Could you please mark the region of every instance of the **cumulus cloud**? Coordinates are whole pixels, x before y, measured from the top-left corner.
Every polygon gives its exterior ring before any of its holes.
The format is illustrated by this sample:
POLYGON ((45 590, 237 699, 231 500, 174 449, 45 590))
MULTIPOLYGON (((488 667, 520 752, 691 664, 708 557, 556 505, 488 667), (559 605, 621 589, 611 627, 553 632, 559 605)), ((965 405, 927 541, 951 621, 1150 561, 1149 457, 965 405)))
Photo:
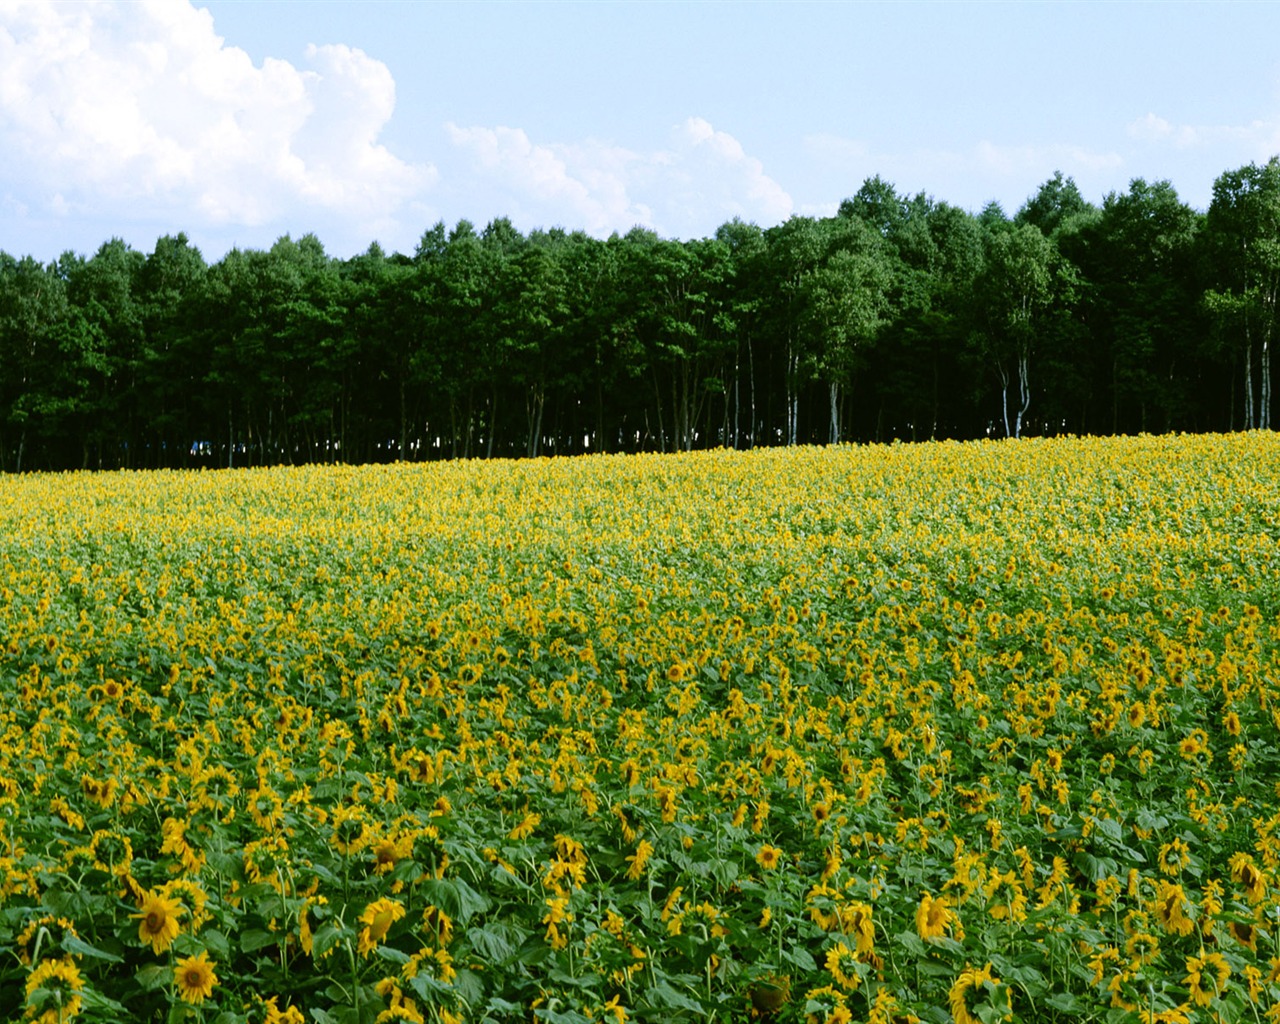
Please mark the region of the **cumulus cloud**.
POLYGON ((503 127, 492 128, 478 127, 463 128, 451 123, 445 127, 451 142, 469 156, 473 169, 501 192, 511 197, 526 214, 518 218, 528 220, 528 213, 551 216, 549 222, 598 234, 651 221, 651 211, 642 203, 634 202, 627 193, 626 179, 639 158, 628 150, 595 144, 577 145, 535 145, 522 129, 503 127))
POLYGON ((468 157, 473 172, 502 194, 514 219, 527 225, 581 227, 596 234, 627 230, 638 224, 677 237, 705 236, 734 216, 773 224, 788 217, 794 208, 790 196, 764 170, 762 162, 748 155, 734 137, 699 118, 690 118, 673 129, 668 147, 647 151, 637 151, 593 140, 571 143, 534 143, 522 129, 446 126, 451 142, 468 157))
POLYGON ((59 196, 68 210, 88 215, 106 208, 173 212, 209 224, 267 224, 300 207, 335 212, 357 223, 378 223, 423 190, 435 178, 434 168, 404 163, 376 140, 395 107, 395 86, 387 66, 358 50, 341 45, 309 46, 304 67, 270 58, 259 64, 216 34, 211 14, 182 0, 82 4, 18 0, 0 4, 0 147, 7 154, 2 174, 6 190, 52 213, 59 196))

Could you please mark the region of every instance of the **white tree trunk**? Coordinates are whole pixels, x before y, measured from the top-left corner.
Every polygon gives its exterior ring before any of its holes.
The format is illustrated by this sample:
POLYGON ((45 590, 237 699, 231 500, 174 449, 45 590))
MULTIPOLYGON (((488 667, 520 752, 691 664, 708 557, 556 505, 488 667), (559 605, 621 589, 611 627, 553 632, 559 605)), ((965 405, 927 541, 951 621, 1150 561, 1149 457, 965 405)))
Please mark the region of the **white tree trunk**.
POLYGON ((1021 404, 1016 416, 1015 437, 1020 438, 1022 425, 1024 417, 1029 408, 1031 397, 1029 386, 1029 375, 1028 370, 1029 354, 1025 351, 1019 354, 1019 384, 1021 404))
POLYGON ((1008 407, 1008 399, 1009 377, 1004 365, 1002 361, 997 363, 997 368, 1001 383, 1002 413, 1002 421, 1004 429, 1004 436, 1007 438, 1011 436, 1009 424, 1008 407))

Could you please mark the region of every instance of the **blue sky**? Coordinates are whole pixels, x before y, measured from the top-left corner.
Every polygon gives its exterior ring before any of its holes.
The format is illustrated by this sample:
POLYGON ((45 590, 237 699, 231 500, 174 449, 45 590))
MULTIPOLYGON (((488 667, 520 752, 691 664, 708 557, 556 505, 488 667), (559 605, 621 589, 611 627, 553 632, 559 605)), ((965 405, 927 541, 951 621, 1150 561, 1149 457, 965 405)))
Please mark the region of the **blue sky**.
POLYGON ((871 174, 975 211, 994 198, 1011 213, 1057 169, 1072 177, 1094 203, 1138 177, 1170 180, 1191 205, 1206 209, 1217 174, 1280 152, 1280 9, 1277 3, 946 3, 372 2, 140 0, 128 4, 0 0, 0 250, 51 259, 67 249, 88 253, 114 235, 147 252, 161 234, 184 231, 214 260, 234 245, 267 248, 279 235, 316 232, 332 254, 347 257, 376 241, 406 252, 432 222, 509 216, 521 230, 558 225, 603 236, 641 223, 668 237, 702 237, 735 215, 768 227, 796 214, 828 214, 871 174))

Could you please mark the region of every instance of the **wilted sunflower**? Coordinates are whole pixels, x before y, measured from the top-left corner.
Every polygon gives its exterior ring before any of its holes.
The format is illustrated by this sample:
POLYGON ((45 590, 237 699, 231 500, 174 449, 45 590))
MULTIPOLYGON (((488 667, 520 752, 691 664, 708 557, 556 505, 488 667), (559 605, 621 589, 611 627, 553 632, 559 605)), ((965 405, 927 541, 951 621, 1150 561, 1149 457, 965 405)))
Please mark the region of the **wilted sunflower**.
POLYGON ((185 1002, 198 1005, 212 995, 212 991, 218 980, 205 951, 201 951, 197 956, 180 959, 174 969, 174 980, 179 997, 185 1002))

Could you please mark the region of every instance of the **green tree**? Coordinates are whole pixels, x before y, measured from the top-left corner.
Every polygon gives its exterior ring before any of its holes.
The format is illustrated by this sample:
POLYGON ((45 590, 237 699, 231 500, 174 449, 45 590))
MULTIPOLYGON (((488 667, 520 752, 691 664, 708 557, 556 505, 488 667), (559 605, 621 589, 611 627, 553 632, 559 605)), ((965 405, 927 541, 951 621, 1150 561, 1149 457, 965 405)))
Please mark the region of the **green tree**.
POLYGON ((730 264, 728 279, 732 281, 725 312, 725 323, 730 326, 733 338, 732 396, 726 395, 725 420, 722 432, 733 448, 754 447, 760 427, 757 398, 756 361, 755 354, 765 302, 765 262, 768 250, 763 230, 758 225, 736 218, 717 229, 715 239, 727 247, 730 264), (744 397, 743 374, 744 359, 746 364, 746 384, 744 397), (743 415, 744 399, 746 404, 745 425, 743 415), (732 422, 728 412, 732 406, 732 422))
POLYGON ((808 276, 820 267, 827 253, 828 241, 823 226, 812 217, 792 216, 786 222, 764 232, 768 249, 765 262, 771 300, 767 308, 774 348, 781 355, 783 364, 781 378, 785 387, 783 441, 794 446, 799 440, 800 395, 812 358, 812 347, 803 329, 805 314, 805 283, 808 276))
POLYGON ((1280 295, 1280 157, 1273 157, 1266 165, 1251 164, 1220 176, 1215 182, 1207 219, 1208 242, 1218 272, 1215 287, 1206 292, 1206 305, 1218 321, 1224 334, 1240 338, 1233 350, 1239 354, 1244 370, 1244 428, 1271 429, 1271 349, 1280 295))
POLYGON ((856 371, 884 323, 889 307, 889 291, 894 278, 891 252, 879 233, 856 216, 841 217, 828 228, 828 254, 821 264, 806 274, 803 285, 805 328, 812 343, 816 345, 815 374, 827 388, 829 403, 829 443, 841 442, 841 391, 851 387, 856 371))
POLYGON ((673 241, 635 236, 628 250, 624 284, 635 298, 634 321, 653 384, 658 421, 658 447, 691 450, 698 438, 700 421, 712 395, 724 393, 723 363, 730 346, 727 337, 722 287, 729 270, 729 249, 717 240, 673 241), (671 430, 669 436, 665 426, 664 406, 671 411, 671 430))
POLYGON ((56 265, 44 266, 29 256, 17 260, 0 251, 0 363, 4 368, 0 398, 3 432, 0 445, 0 467, 21 472, 29 465, 29 451, 35 442, 43 446, 60 433, 68 410, 75 405, 74 370, 72 376, 72 393, 68 393, 68 363, 62 358, 69 339, 78 340, 79 331, 69 330, 70 307, 67 299, 65 282, 56 265))
POLYGON ((154 430, 152 407, 144 401, 142 390, 145 354, 145 305, 139 293, 145 257, 118 238, 103 244, 89 261, 66 253, 58 267, 66 281, 68 298, 73 308, 72 327, 66 339, 65 365, 68 372, 77 374, 78 401, 72 403, 86 411, 75 428, 81 437, 83 458, 86 462, 90 445, 98 451, 100 463, 106 447, 115 451, 126 465, 159 465, 164 459, 163 439, 154 430))
POLYGON ((985 268, 980 287, 991 333, 987 350, 1000 382, 1002 426, 1006 437, 1020 437, 1023 422, 1031 403, 1030 365, 1040 320, 1052 297, 1054 251, 1051 244, 1038 227, 1028 224, 1003 226, 989 234, 986 249, 985 268), (1018 389, 1014 418, 1010 424, 1009 393, 1015 381, 1018 389))
POLYGON ((1092 290, 1090 324, 1111 399, 1110 430, 1172 428, 1193 398, 1177 377, 1178 366, 1190 367, 1197 329, 1196 296, 1189 279, 1197 221, 1196 213, 1179 199, 1175 189, 1167 180, 1150 184, 1140 178, 1132 180, 1126 193, 1111 192, 1105 199, 1097 223, 1082 234, 1079 261, 1092 290))
POLYGON ((1052 237, 1061 230, 1070 226, 1072 221, 1095 212, 1093 207, 1084 199, 1072 177, 1063 177, 1062 171, 1056 171, 1053 177, 1040 186, 1035 196, 1027 200, 1014 218, 1016 225, 1029 224, 1039 228, 1046 237, 1052 237))
POLYGON ((202 381, 208 374, 208 351, 198 344, 199 330, 197 312, 208 269, 201 253, 183 233, 161 237, 138 271, 137 295, 142 321, 142 344, 137 371, 138 405, 146 411, 147 422, 159 445, 173 454, 172 462, 196 445, 213 440, 201 430, 208 417, 202 381))

